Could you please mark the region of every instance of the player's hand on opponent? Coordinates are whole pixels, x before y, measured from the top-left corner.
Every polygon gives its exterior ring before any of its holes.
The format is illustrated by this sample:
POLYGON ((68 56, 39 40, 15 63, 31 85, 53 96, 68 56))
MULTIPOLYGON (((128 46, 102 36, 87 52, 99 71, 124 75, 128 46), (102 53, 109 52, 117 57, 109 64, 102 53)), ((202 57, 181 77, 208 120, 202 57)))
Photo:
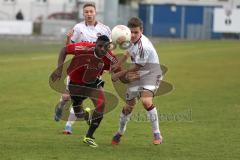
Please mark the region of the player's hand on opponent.
POLYGON ((112 77, 111 77, 113 82, 115 82, 119 80, 123 83, 129 83, 140 79, 140 75, 138 71, 136 71, 128 72, 127 70, 123 70, 123 71, 118 72, 112 75, 112 77))
POLYGON ((127 70, 123 70, 116 73, 113 73, 111 77, 112 81, 115 82, 121 77, 125 75, 127 72, 127 70))
POLYGON ((62 99, 65 101, 67 101, 71 99, 70 95, 68 94, 70 93, 65 92, 67 93, 63 93, 62 95, 62 99))
MULTIPOLYGON (((129 72, 125 75, 125 79, 126 79, 130 82, 132 82, 140 79, 140 75, 138 71, 131 71, 133 72, 129 72)), ((121 80, 121 79, 120 78, 120 80, 121 80)))
POLYGON ((111 66, 111 72, 115 72, 119 69, 121 68, 121 64, 119 62, 114 64, 111 66))
POLYGON ((54 71, 51 76, 52 81, 55 82, 55 81, 60 79, 62 74, 62 70, 60 69, 58 69, 54 71))

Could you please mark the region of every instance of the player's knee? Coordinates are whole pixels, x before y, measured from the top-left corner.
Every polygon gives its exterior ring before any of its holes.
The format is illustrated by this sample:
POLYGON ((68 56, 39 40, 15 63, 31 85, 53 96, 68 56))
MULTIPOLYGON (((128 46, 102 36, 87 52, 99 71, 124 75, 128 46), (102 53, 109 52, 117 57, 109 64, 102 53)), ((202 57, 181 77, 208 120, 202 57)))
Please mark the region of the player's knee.
POLYGON ((142 100, 142 103, 145 109, 146 109, 152 106, 152 101, 148 100, 142 100))
POLYGON ((83 118, 84 114, 84 110, 83 110, 82 106, 78 105, 74 106, 73 105, 73 110, 75 114, 76 117, 79 118, 83 118))
POLYGON ((132 113, 133 109, 133 106, 130 106, 128 105, 124 107, 122 111, 123 114, 127 115, 131 113, 132 113))
POLYGON ((134 99, 130 100, 127 100, 126 102, 126 106, 133 106, 131 107, 135 106, 136 102, 136 100, 134 99))
POLYGON ((65 101, 69 101, 70 99, 70 95, 65 93, 63 94, 62 95, 62 100, 65 101))

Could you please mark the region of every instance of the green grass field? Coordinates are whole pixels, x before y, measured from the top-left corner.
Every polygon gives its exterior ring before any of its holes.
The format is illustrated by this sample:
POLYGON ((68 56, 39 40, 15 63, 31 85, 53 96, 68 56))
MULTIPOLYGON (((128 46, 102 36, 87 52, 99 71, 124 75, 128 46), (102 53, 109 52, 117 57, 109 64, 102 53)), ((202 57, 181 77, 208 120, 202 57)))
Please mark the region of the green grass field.
MULTIPOLYGON (((168 95, 156 97, 155 103, 162 116, 160 123, 161 131, 164 137, 164 144, 157 146, 152 146, 152 137, 150 123, 143 121, 137 121, 137 116, 128 124, 128 129, 119 146, 113 147, 110 144, 112 136, 118 128, 118 117, 124 103, 121 99, 117 107, 106 115, 95 135, 99 147, 94 149, 89 147, 82 143, 82 139, 87 129, 86 122, 77 122, 74 126, 73 134, 69 136, 61 134, 65 122, 58 123, 53 120, 54 108, 59 99, 59 95, 49 87, 48 80, 50 74, 55 68, 60 44, 40 43, 31 43, 27 41, 0 41, 0 88, 1 92, 0 101, 0 160, 43 160, 82 159, 115 160, 160 160, 182 160, 205 159, 213 160, 240 159, 240 92, 240 41, 228 41, 160 42, 156 47, 160 55, 161 63, 166 65, 169 69, 164 79, 174 85, 175 90, 168 95)), ((109 73, 103 78, 107 81, 105 89, 116 95, 109 78, 109 73)), ((139 103, 134 114, 143 114, 144 110, 139 103)))

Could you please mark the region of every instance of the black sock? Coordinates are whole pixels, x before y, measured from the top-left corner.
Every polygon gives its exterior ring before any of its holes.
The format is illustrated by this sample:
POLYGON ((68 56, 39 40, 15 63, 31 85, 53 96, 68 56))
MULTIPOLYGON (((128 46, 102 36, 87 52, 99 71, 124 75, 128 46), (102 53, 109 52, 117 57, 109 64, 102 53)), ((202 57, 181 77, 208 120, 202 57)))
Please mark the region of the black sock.
POLYGON ((93 138, 93 135, 95 131, 98 127, 99 126, 101 121, 103 118, 103 113, 100 113, 96 111, 94 111, 92 116, 92 120, 87 133, 86 136, 86 137, 93 138))

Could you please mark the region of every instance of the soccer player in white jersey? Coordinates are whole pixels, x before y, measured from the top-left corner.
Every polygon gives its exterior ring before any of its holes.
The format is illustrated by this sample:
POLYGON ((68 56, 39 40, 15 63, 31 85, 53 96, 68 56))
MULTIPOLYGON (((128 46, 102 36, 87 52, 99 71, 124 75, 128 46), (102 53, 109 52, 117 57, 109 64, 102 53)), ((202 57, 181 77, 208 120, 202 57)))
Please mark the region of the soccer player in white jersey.
POLYGON ((97 37, 101 35, 105 35, 109 37, 110 37, 111 31, 109 27, 96 20, 96 9, 94 4, 92 3, 86 3, 83 7, 83 13, 85 20, 75 25, 73 29, 73 34, 71 37, 71 43, 84 41, 91 42, 96 42, 97 37))
POLYGON ((161 135, 159 127, 158 114, 155 106, 153 103, 153 99, 154 95, 159 87, 162 76, 162 72, 160 68, 159 60, 157 52, 148 38, 142 34, 143 30, 143 24, 141 20, 136 17, 132 17, 128 22, 128 26, 131 31, 131 41, 132 45, 128 49, 123 56, 116 65, 112 67, 114 71, 115 66, 117 68, 122 65, 122 63, 126 61, 128 57, 131 57, 132 64, 127 69, 120 72, 111 78, 115 81, 120 77, 125 76, 126 74, 134 71, 139 73, 140 76, 138 80, 128 83, 128 86, 126 96, 126 103, 120 115, 119 130, 114 136, 112 140, 112 144, 115 145, 119 144, 121 138, 125 132, 127 123, 130 119, 133 109, 136 103, 136 97, 140 98, 144 108, 146 109, 152 128, 153 136, 153 144, 158 145, 156 144, 161 144, 163 139, 161 135))
MULTIPOLYGON (((109 27, 96 20, 96 8, 95 3, 91 2, 86 2, 83 6, 83 12, 84 18, 85 20, 75 25, 73 29, 67 33, 66 44, 78 42, 96 42, 97 38, 101 35, 105 35, 109 37, 110 38, 111 31, 109 27)), ((70 99, 69 93, 65 93, 61 95, 60 101, 58 106, 56 109, 55 120, 58 121, 61 119, 62 111, 64 106, 70 99)), ((72 126, 75 121, 77 118, 74 113, 73 109, 71 107, 70 113, 63 132, 65 134, 72 134, 72 126)))

